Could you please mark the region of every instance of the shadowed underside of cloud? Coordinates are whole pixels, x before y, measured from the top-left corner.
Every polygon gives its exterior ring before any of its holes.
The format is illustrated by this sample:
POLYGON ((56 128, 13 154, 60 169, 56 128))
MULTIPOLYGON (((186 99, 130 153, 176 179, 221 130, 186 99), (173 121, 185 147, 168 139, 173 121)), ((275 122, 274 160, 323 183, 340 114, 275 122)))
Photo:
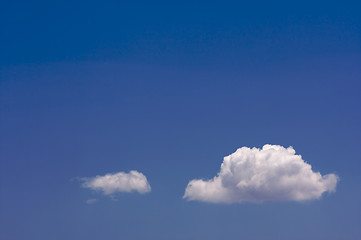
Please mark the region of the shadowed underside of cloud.
POLYGON ((83 183, 82 186, 86 188, 89 188, 94 190, 101 191, 106 195, 110 195, 114 193, 121 192, 129 192, 136 191, 140 193, 146 193, 151 191, 151 188, 148 182, 146 177, 141 173, 137 171, 133 170, 128 173, 123 172, 119 172, 114 174, 107 174, 103 176, 98 176, 90 178, 82 178, 83 183))
POLYGON ((324 192, 334 192, 339 178, 334 174, 321 175, 319 172, 314 172, 309 164, 304 161, 301 156, 295 154, 295 150, 291 147, 285 148, 281 146, 267 144, 261 149, 244 147, 240 148, 232 154, 225 157, 218 175, 212 179, 208 180, 195 179, 190 181, 187 186, 183 198, 190 200, 218 203, 253 202, 261 202, 271 200, 296 201, 300 201, 320 198, 324 192))

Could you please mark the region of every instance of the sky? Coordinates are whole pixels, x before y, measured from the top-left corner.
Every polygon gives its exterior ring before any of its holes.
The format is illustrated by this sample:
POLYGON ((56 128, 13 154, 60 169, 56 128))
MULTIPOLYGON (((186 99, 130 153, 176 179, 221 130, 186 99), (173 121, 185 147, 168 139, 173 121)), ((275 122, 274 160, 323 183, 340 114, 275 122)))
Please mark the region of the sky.
POLYGON ((21 239, 51 240, 70 239, 184 240, 249 239, 361 239, 361 233, 361 18, 359 1, 256 1, 252 2, 232 1, 13 1, 2 0, 0 6, 0 239, 16 240, 21 239))

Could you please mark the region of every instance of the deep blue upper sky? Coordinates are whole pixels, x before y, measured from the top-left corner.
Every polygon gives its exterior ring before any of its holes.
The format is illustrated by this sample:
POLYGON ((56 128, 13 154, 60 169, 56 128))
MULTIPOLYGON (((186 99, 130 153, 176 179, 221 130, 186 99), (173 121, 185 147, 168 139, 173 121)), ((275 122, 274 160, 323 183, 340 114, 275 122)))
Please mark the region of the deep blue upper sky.
POLYGON ((278 2, 180 1, 176 2, 104 1, 1 1, 0 6, 0 94, 1 98, 0 159, 0 239, 157 239, 210 239, 361 239, 361 144, 361 4, 356 1, 278 2), (182 200, 187 181, 196 178, 210 179, 218 173, 223 158, 242 146, 261 147, 267 143, 293 147, 313 168, 323 174, 336 173, 340 178, 336 193, 324 195, 320 200, 305 202, 268 202, 261 204, 212 204, 182 200), (152 192, 145 194, 118 194, 115 201, 84 188, 74 179, 133 169, 144 172, 152 187, 152 192), (86 199, 99 198, 95 204, 85 204, 86 199))

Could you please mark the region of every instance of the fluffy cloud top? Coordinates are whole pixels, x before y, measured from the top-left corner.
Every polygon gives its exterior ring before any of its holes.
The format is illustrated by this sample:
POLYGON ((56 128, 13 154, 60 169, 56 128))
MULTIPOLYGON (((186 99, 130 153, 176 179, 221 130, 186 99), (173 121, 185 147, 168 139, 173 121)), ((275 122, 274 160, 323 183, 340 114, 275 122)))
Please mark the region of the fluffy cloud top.
POLYGON ((146 177, 141 173, 137 171, 133 170, 128 173, 120 172, 113 174, 107 174, 103 176, 98 176, 90 178, 83 178, 83 187, 101 191, 105 194, 108 195, 118 192, 129 192, 136 191, 140 193, 146 193, 151 191, 151 188, 148 182, 146 177))
POLYGON ((195 179, 189 182, 183 198, 206 202, 220 203, 251 202, 260 202, 270 200, 300 201, 320 198, 324 192, 334 192, 339 178, 334 174, 321 175, 319 172, 314 172, 309 164, 304 161, 301 156, 295 154, 295 150, 291 147, 285 148, 281 146, 267 144, 261 149, 244 147, 240 148, 232 154, 225 157, 218 175, 212 179, 208 180, 195 179))

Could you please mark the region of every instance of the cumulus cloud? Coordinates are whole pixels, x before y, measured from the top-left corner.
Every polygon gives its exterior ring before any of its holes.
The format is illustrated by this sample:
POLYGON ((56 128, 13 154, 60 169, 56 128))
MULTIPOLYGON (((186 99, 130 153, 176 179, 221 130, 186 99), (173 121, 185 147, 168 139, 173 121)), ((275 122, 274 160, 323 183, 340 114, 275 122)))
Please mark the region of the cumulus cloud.
POLYGON ((183 198, 190 200, 218 203, 254 202, 273 201, 279 200, 286 201, 300 201, 320 198, 324 192, 334 192, 339 178, 334 174, 321 175, 320 172, 314 172, 310 164, 306 163, 299 154, 298 156, 292 147, 285 148, 278 145, 271 145, 267 144, 261 149, 244 147, 237 149, 237 151, 230 155, 225 157, 218 175, 209 180, 195 179, 190 181, 187 186, 183 198))
POLYGON ((97 202, 97 199, 93 199, 95 198, 86 200, 87 205, 88 204, 92 204, 97 202))
POLYGON ((131 192, 135 191, 143 194, 151 191, 151 187, 146 178, 143 174, 137 171, 133 170, 128 173, 123 172, 119 172, 114 174, 107 174, 103 176, 99 176, 88 178, 82 178, 83 183, 82 186, 86 188, 89 188, 94 190, 101 191, 106 195, 110 195, 119 192, 131 192))

